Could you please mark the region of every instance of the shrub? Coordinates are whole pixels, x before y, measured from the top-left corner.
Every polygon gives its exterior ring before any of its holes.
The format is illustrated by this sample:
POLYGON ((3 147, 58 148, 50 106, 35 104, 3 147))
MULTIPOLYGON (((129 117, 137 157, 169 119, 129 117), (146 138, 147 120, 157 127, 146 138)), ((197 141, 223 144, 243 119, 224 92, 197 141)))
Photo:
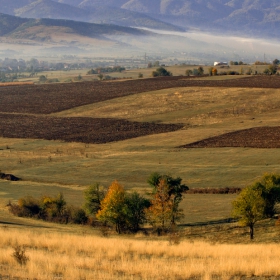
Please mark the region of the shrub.
POLYGON ((152 74, 153 77, 166 76, 172 76, 172 73, 168 71, 163 67, 160 67, 155 70, 157 71, 153 71, 152 74))
POLYGON ((39 76, 39 81, 42 82, 46 82, 47 80, 46 76, 42 75, 39 76))
POLYGON ((69 214, 69 218, 68 222, 70 223, 79 224, 87 224, 88 220, 88 218, 86 212, 81 208, 72 206, 68 208, 67 211, 69 214))
POLYGON ((239 75, 239 73, 235 71, 231 70, 229 71, 227 71, 227 75, 239 75))
POLYGON ((18 204, 18 216, 25 217, 36 217, 40 216, 41 212, 40 201, 30 196, 29 196, 19 199, 18 204))
POLYGON ((26 248, 23 246, 17 245, 14 248, 13 247, 14 251, 12 255, 17 262, 21 265, 26 265, 26 264, 29 259, 29 258, 26 254, 26 248))

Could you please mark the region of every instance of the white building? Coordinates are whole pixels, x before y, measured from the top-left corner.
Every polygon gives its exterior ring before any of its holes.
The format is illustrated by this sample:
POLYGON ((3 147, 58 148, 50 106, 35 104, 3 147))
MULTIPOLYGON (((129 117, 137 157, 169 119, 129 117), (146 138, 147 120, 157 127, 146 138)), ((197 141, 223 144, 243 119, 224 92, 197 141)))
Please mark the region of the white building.
POLYGON ((228 63, 226 62, 214 62, 214 66, 226 65, 227 67, 228 63))

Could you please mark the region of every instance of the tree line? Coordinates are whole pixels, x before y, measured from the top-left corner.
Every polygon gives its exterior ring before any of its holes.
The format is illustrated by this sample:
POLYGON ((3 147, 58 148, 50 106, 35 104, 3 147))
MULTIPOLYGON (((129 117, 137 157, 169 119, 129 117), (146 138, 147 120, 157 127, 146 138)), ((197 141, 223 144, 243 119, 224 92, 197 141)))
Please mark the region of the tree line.
POLYGON ((114 226, 117 233, 136 232, 140 230, 144 223, 148 223, 152 225, 154 230, 159 234, 169 231, 171 227, 183 217, 183 211, 178 207, 183 197, 183 193, 189 189, 186 185, 182 184, 182 179, 179 177, 174 178, 168 175, 156 173, 152 173, 147 181, 152 188, 149 199, 137 192, 127 192, 119 182, 115 181, 111 184, 107 190, 97 182, 84 191, 85 204, 81 207, 68 206, 61 192, 55 197, 47 196, 43 196, 39 199, 29 196, 19 199, 17 203, 9 203, 9 209, 15 215, 23 217, 31 217, 53 222, 64 223, 89 224, 93 225, 97 223, 103 226, 114 226))
MULTIPOLYGON (((9 209, 15 215, 23 217, 31 217, 53 222, 97 225, 105 227, 114 227, 117 233, 136 233, 142 228, 144 224, 149 223, 158 235, 170 231, 180 220, 185 215, 180 207, 183 196, 190 188, 183 183, 181 177, 174 177, 156 172, 151 174, 148 180, 151 190, 148 198, 135 191, 131 192, 127 192, 119 182, 115 181, 107 189, 98 183, 88 187, 84 193, 84 197, 85 201, 83 207, 68 206, 61 192, 56 197, 44 196, 38 199, 29 196, 19 199, 17 203, 9 203, 9 209)), ((254 239, 254 228, 256 223, 264 219, 273 217, 276 213, 276 205, 280 200, 280 175, 274 174, 265 174, 260 180, 242 189, 237 197, 232 203, 232 215, 243 226, 249 227, 250 239, 254 239)))

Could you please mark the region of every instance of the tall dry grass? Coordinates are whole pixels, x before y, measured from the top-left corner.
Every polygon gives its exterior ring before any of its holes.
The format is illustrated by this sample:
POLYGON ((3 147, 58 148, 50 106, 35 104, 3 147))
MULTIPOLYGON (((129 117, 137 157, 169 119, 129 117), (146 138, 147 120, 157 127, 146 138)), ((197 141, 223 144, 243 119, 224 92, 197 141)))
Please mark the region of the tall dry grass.
POLYGON ((239 277, 243 275, 270 276, 280 275, 279 259, 280 255, 279 245, 275 244, 267 245, 252 244, 248 245, 212 245, 205 242, 195 242, 183 241, 178 245, 170 245, 168 241, 160 241, 134 237, 129 238, 113 237, 105 238, 97 236, 47 232, 33 230, 4 228, 0 229, 0 275, 33 279, 110 279, 189 279, 193 277, 197 279, 213 279, 211 278, 229 279, 233 276, 239 277), (27 249, 26 254, 30 259, 25 266, 20 266, 12 256, 15 245, 25 245, 27 249))

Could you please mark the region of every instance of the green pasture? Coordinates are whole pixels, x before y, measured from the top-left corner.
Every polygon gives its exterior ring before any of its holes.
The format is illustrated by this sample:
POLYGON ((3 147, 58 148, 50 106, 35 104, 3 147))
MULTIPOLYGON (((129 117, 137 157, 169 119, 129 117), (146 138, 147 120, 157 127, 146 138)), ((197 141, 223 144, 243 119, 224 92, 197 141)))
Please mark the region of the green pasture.
MULTIPOLYGON (((0 202, 2 207, 10 200, 15 200, 26 195, 39 196, 47 194, 55 195, 62 190, 68 203, 79 205, 83 204, 83 192, 86 187, 96 182, 108 186, 116 179, 128 190, 136 190, 144 194, 150 191, 147 180, 150 174, 155 171, 173 176, 180 176, 190 188, 243 187, 262 176, 266 172, 280 173, 280 149, 233 148, 187 149, 177 148, 182 145, 227 132, 258 126, 268 126, 279 125, 280 90, 274 89, 210 88, 196 88, 176 88, 134 95, 71 109, 54 115, 64 117, 78 116, 119 118, 137 121, 147 121, 161 123, 184 123, 184 128, 175 132, 140 137, 123 141, 104 144, 89 144, 29 139, 14 139, 0 138, 0 171, 23 178, 18 182, 0 181, 0 202)), ((218 220, 230 217, 231 202, 236 195, 186 195, 182 205, 186 215, 183 223, 218 220)))

